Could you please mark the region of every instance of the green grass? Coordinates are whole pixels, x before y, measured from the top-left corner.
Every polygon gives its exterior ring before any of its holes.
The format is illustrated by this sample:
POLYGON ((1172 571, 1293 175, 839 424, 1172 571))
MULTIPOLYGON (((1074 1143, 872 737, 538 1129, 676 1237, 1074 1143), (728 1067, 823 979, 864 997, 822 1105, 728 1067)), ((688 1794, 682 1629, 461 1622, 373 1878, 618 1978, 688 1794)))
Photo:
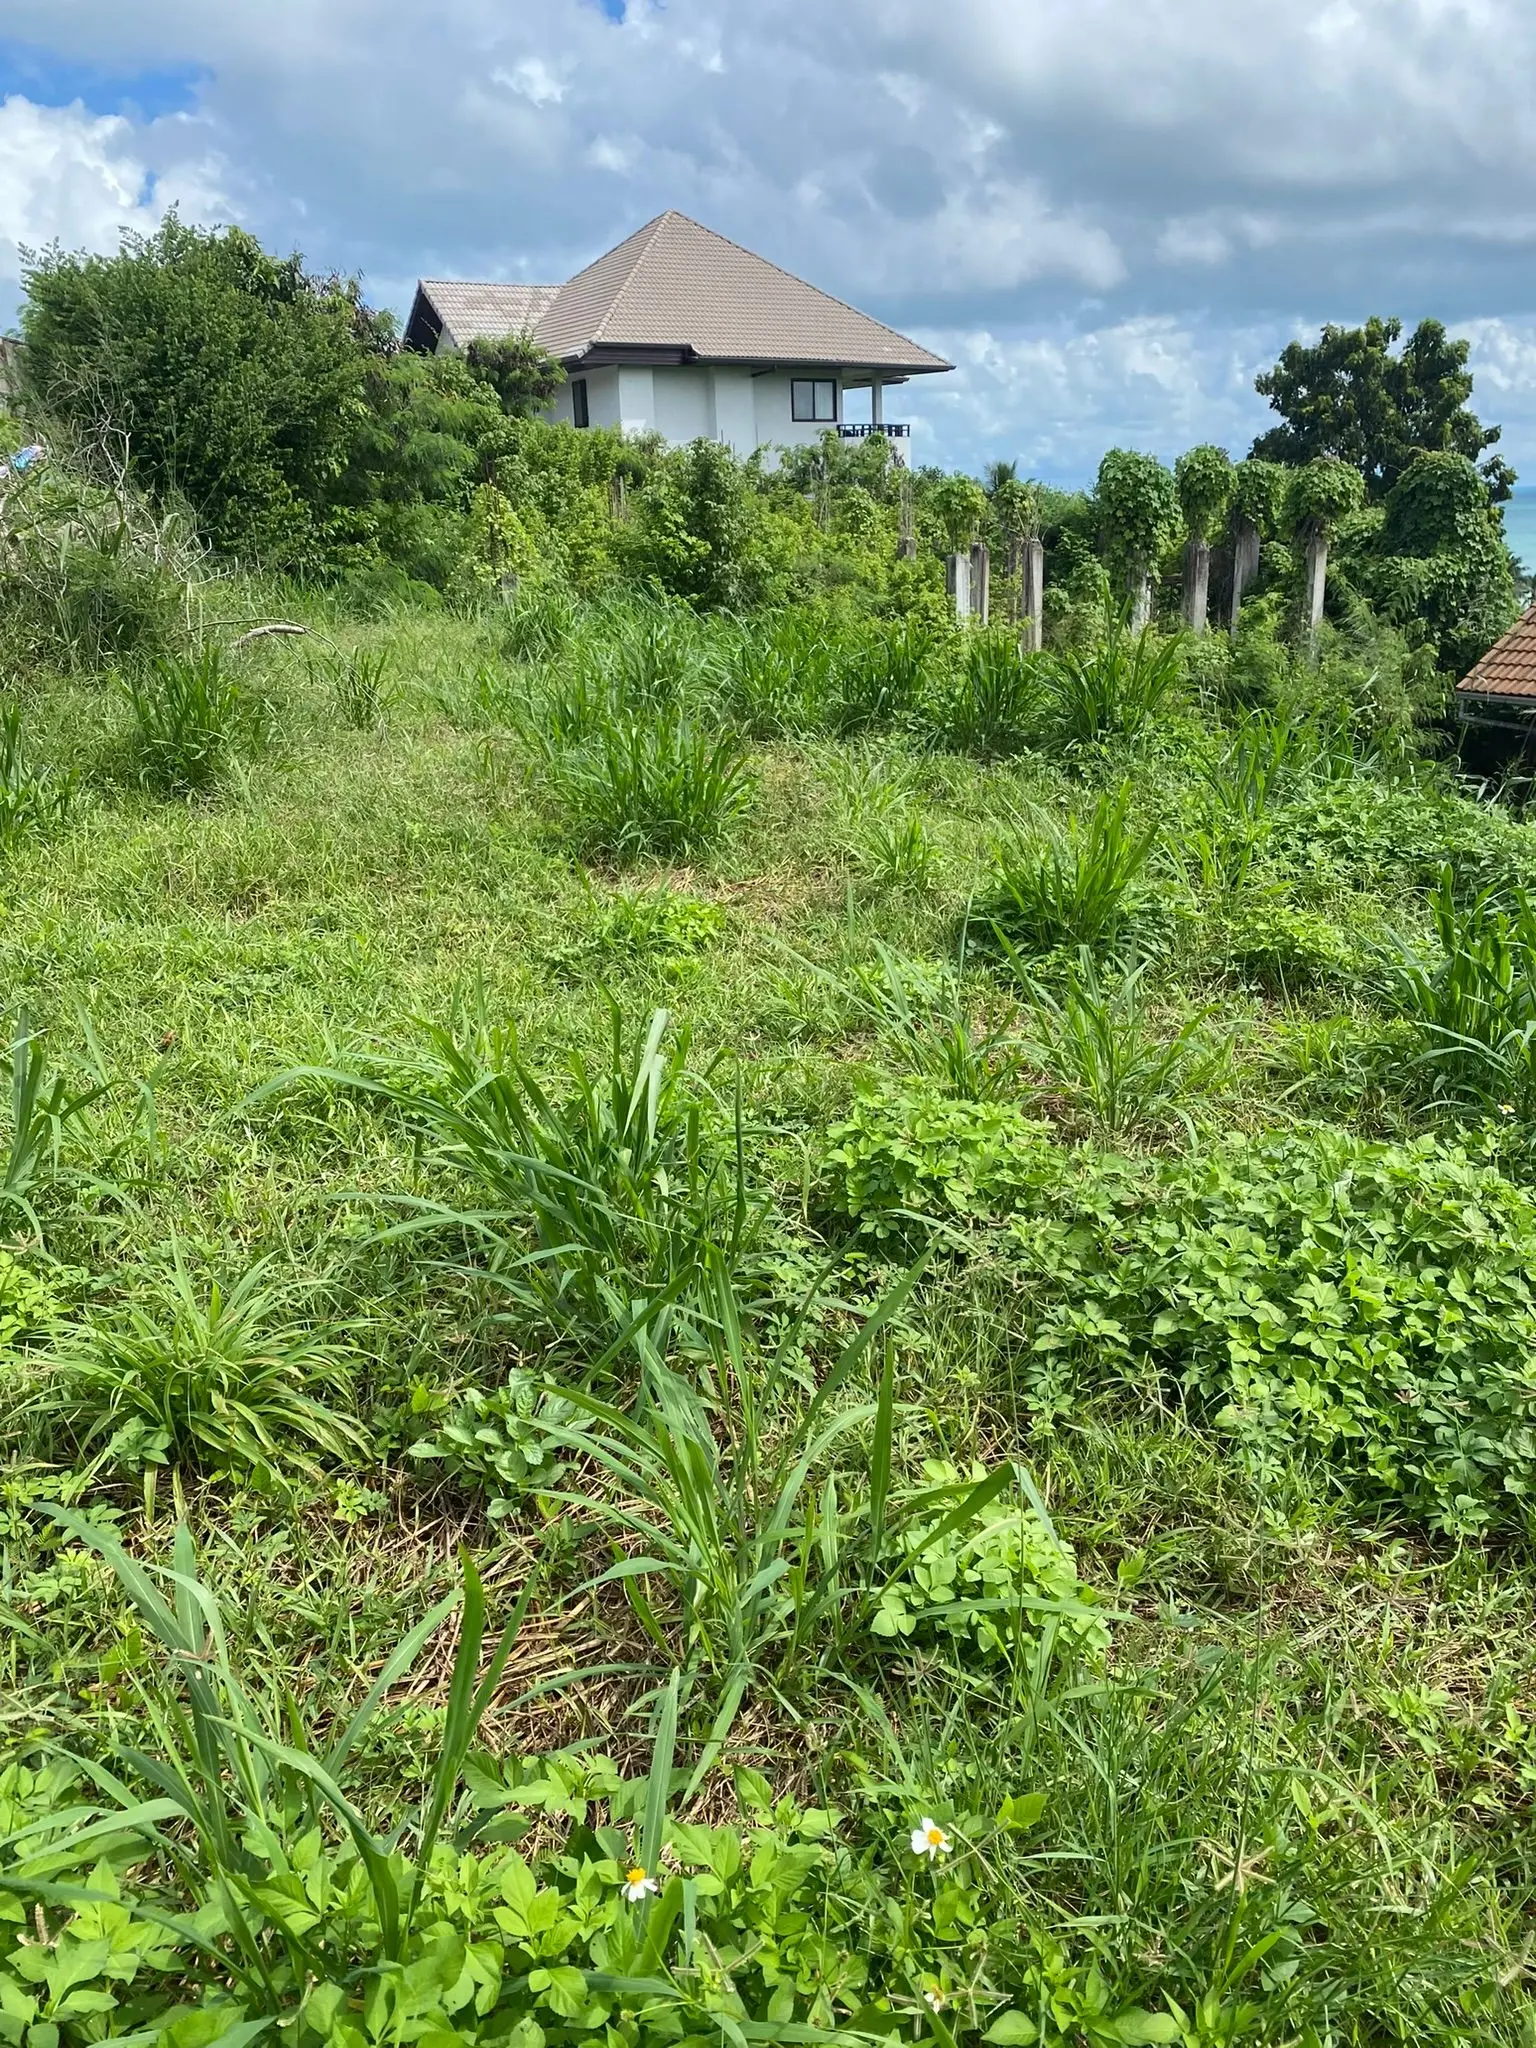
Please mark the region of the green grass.
POLYGON ((1466 905, 1536 879, 1536 831, 1421 780, 1207 722, 1157 673, 1113 676, 1114 716, 1086 705, 1069 758, 1027 744, 1033 683, 1001 654, 946 673, 944 643, 882 631, 854 662, 806 619, 695 630, 650 610, 604 621, 543 600, 506 624, 413 614, 369 627, 319 613, 334 661, 270 639, 224 657, 241 701, 268 705, 260 748, 215 749, 217 772, 144 774, 142 713, 103 676, 38 679, 6 756, 71 799, 7 830, 0 884, 0 987, 18 1042, 0 1302, 7 1463, 0 1512, 0 1890, 63 1945, 0 1950, 0 1971, 36 2001, 19 2048, 155 2029, 177 2001, 286 2018, 303 2043, 382 2041, 408 1970, 424 2025, 474 2038, 633 2041, 785 2038, 807 2024, 866 2039, 1317 2044, 1528 2043, 1522 1974, 1535 1871, 1536 1599, 1519 1429, 1527 1279, 1505 1254, 1534 1180, 1525 1104, 1434 1084, 1462 1001, 1489 1006, 1515 913, 1466 905), (1475 1272, 1477 1337, 1465 1359, 1503 1435, 1475 1488, 1445 1463, 1459 1394, 1420 1325, 1475 1272), (1311 980, 1239 972, 1231 932, 1262 929, 1275 890, 1342 963, 1311 980), (136 1970, 81 1972, 108 2003, 70 2007, 62 1968, 106 1909, 104 1868, 138 1914, 136 1970), (709 735, 691 813, 627 733, 709 735), (1394 1315, 1412 1319, 1402 1383, 1350 1377, 1394 1315), (245 1917, 200 1978, 185 1915, 210 1902, 245 1917), (603 800, 553 801, 550 759, 580 759, 603 800), (857 1129, 858 1173, 827 1195, 836 1127, 857 1129), (1469 878, 1460 908, 1432 901, 1438 846, 1469 878), (1345 1178, 1295 1163, 1386 1140, 1345 1178), (1414 949, 1424 1001, 1405 999, 1387 934, 1414 949), (464 1943, 503 1972, 477 2014, 464 1943), (953 1845, 932 1867, 908 1843, 929 1817, 953 1845), (947 747, 932 752, 921 704, 948 703, 947 747), (278 1900, 334 1885, 310 1925, 278 1900), (526 1913, 578 1929, 540 1953, 526 1913), (619 1879, 642 1864, 660 1881, 629 1902, 619 1879))

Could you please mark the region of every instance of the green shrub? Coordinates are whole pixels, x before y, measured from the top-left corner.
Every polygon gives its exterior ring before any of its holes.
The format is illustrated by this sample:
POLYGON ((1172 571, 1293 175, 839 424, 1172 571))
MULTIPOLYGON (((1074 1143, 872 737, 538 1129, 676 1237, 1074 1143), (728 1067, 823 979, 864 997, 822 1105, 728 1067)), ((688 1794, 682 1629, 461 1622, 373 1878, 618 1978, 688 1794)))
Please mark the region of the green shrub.
POLYGON ((877 1239, 896 1238, 936 1224, 972 1225, 1001 1216, 1022 1200, 1037 1177, 1035 1162, 1048 1127, 1030 1120, 1017 1107, 1005 1102, 952 1099, 930 1082, 915 1080, 896 1087, 867 1089, 859 1095, 849 1116, 829 1129, 820 1185, 822 1211, 877 1239))
MULTIPOLYGON (((1109 1632, 1077 1574, 1075 1557, 1037 1505, 1000 1498, 989 1504, 965 1530, 946 1529, 947 1509, 944 1500, 908 1520, 896 1536, 896 1564, 871 1623, 874 1634, 896 1645, 947 1646, 968 1661, 993 1659, 1035 1642, 1049 1622, 1078 1650, 1101 1651, 1109 1645, 1109 1632)), ((977 1463, 966 1476, 945 1460, 925 1460, 922 1469, 926 1487, 946 1496, 987 1479, 987 1468, 977 1463)))
POLYGON ((62 1314, 62 1307, 53 1290, 6 1251, 0 1251, 0 1359, 13 1350, 19 1342, 38 1337, 48 1331, 62 1314))
POLYGON ((1110 738, 1133 739, 1140 733, 1181 678, 1183 657, 1179 639, 1165 639, 1149 626, 1134 635, 1116 621, 1097 643, 1085 649, 1066 649, 1044 656, 1040 671, 1045 691, 1047 723, 1059 742, 1080 744, 1110 738))
POLYGON ((1528 1372, 1536 1325, 1536 1196, 1433 1137, 1392 1146, 1325 1130, 1231 1143, 1212 1155, 1129 1180, 1115 1167, 1065 1174, 1032 1215, 1012 1225, 1024 1282, 1040 1303, 1032 1340, 1041 1397, 1068 1401, 1078 1378, 1113 1370, 1164 1375, 1208 1419, 1227 1432, 1261 1475, 1297 1454, 1317 1461, 1360 1506, 1456 1534, 1527 1525, 1536 1465, 1536 1398, 1528 1372))
POLYGON ((582 1412, 524 1371, 514 1371, 503 1385, 489 1391, 470 1387, 431 1432, 411 1446, 411 1457, 432 1463, 460 1487, 483 1496, 492 1521, 515 1514, 526 1498, 558 1484, 568 1464, 571 1436, 581 1428, 582 1412))
POLYGON ((1439 954, 1437 959, 1406 949, 1396 963, 1391 981, 1400 1009, 1419 1026, 1435 1094, 1529 1114, 1536 1103, 1536 901, 1524 891, 1483 891, 1465 905, 1458 902, 1453 871, 1445 868, 1432 900, 1439 954))
POLYGON ((1004 758, 1022 752, 1039 730, 1043 698, 1038 665, 1021 654, 1015 634, 1005 631, 968 634, 960 660, 949 667, 922 707, 921 724, 937 745, 984 759, 1004 758))
POLYGON ((1238 895, 1222 920, 1221 957, 1228 971, 1270 993, 1282 996, 1349 980, 1362 967, 1362 948, 1352 934, 1319 910, 1294 903, 1276 891, 1238 895))

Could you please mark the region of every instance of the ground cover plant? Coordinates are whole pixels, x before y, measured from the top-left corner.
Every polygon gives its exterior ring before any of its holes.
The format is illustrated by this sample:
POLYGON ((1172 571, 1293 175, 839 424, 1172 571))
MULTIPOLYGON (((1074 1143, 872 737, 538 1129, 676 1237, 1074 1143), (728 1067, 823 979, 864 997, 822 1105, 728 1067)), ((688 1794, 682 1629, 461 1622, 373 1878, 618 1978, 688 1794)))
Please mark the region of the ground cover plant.
MULTIPOLYGON (((366 451, 256 438, 289 495, 220 503, 221 532, 274 535, 268 576, 204 555, 154 488, 152 440, 123 476, 65 442, 8 501, 0 712, 0 969, 12 1079, 0 1108, 0 2037, 20 2048, 562 2044, 652 2048, 777 2041, 1528 2048, 1536 1742, 1534 825, 1463 781, 1432 730, 1434 655, 1352 513, 1332 531, 1330 621, 1311 645, 1277 465, 1109 461, 1096 498, 892 472, 879 445, 790 452, 776 468, 550 429, 516 414, 541 365, 513 347, 443 371, 391 356, 349 295, 258 264, 275 394, 312 359, 374 409, 366 451), (1236 638, 1183 631, 1185 560, 1222 561, 1221 500, 1260 537, 1260 562, 1236 638), (988 533, 1001 609, 986 627, 946 614, 940 552, 988 533), (1043 649, 1008 611, 1006 546, 1039 529, 1050 569, 1043 649), (458 437, 463 462, 418 502, 400 481, 458 437)), ((139 282, 217 300, 240 249, 168 240, 130 253, 139 282)), ((1408 455, 1371 486, 1433 563, 1432 484, 1408 455)), ((209 422, 261 426, 219 391, 246 326, 209 322, 209 422)), ((74 283, 62 257, 40 282, 40 337, 62 353, 74 283)), ((132 399, 148 429, 162 415, 150 341, 135 329, 132 399)))

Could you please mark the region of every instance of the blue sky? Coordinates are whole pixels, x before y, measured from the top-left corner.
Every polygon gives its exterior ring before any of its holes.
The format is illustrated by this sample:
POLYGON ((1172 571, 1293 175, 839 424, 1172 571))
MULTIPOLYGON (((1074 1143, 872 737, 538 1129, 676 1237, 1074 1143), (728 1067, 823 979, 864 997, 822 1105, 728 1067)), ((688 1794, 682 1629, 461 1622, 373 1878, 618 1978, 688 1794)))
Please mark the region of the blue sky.
POLYGON ((1134 444, 1168 456, 1202 438, 1242 450, 1267 417, 1251 379, 1292 334, 1371 313, 1437 314, 1473 340, 1478 410, 1505 425, 1505 452, 1536 483, 1536 128, 1527 111, 1536 62, 1536 7, 1523 0, 1021 0, 753 0, 540 0, 436 0, 429 10, 360 0, 7 0, 0 50, 0 321, 15 311, 20 245, 112 246, 120 227, 147 228, 172 201, 193 219, 236 222, 324 267, 362 270, 374 298, 403 308, 417 274, 560 280, 663 207, 676 206, 940 348, 960 368, 900 395, 921 457, 979 465, 1001 455, 1060 482, 1088 479, 1106 445, 1134 444))

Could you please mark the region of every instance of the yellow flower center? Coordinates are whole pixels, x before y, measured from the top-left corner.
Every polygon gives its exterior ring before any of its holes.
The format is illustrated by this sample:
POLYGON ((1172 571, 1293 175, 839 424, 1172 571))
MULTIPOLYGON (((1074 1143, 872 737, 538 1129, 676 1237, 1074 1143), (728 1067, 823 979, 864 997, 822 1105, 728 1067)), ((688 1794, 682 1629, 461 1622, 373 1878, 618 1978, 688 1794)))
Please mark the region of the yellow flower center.
POLYGON ((935 1847, 941 1846, 945 1840, 942 1830, 936 1827, 931 1827, 927 1832, 927 1840, 929 1844, 935 1847))
POLYGON ((637 1866, 630 1869, 627 1874, 627 1882, 632 1885, 640 1884, 646 1879, 647 1873, 643 1866, 637 1866))

